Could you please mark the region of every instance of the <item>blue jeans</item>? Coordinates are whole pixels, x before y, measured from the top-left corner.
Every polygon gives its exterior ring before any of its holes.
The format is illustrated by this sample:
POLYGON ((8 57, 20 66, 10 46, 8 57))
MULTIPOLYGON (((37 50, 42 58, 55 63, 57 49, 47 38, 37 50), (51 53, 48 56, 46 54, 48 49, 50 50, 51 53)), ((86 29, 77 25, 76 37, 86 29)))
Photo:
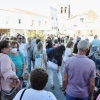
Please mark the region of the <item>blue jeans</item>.
POLYGON ((78 98, 70 96, 67 94, 66 95, 66 100, 89 100, 89 96, 84 98, 78 98))
POLYGON ((27 57, 27 61, 28 65, 27 63, 28 69, 29 74, 31 71, 31 61, 34 69, 35 64, 35 61, 30 60, 33 59, 31 57, 27 57))
POLYGON ((96 52, 97 51, 97 47, 92 47, 92 52, 96 52))
POLYGON ((46 50, 47 56, 49 53, 52 49, 53 48, 51 48, 46 48, 46 50))

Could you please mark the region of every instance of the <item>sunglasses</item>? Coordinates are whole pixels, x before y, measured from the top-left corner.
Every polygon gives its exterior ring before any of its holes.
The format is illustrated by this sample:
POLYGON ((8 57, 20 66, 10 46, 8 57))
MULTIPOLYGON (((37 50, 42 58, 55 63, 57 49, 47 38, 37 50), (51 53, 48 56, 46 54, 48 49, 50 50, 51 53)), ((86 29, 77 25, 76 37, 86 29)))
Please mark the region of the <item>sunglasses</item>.
POLYGON ((19 38, 17 39, 21 39, 23 38, 19 38))

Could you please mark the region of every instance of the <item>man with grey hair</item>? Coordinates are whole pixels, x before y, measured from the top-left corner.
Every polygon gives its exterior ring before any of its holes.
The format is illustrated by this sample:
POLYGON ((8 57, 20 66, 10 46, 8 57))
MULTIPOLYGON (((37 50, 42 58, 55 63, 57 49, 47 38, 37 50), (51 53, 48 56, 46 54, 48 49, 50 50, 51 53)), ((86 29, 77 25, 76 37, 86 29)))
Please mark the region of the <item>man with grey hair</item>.
POLYGON ((86 40, 83 40, 79 41, 79 42, 77 46, 78 50, 78 52, 75 56, 71 57, 70 58, 66 60, 64 69, 64 73, 63 86, 64 93, 66 96, 66 100, 93 100, 93 95, 95 84, 96 71, 95 64, 92 60, 89 59, 85 56, 88 50, 90 45, 88 41, 86 40))
POLYGON ((34 67, 34 61, 32 61, 33 48, 32 40, 30 36, 28 39, 28 42, 26 46, 27 52, 27 64, 29 74, 31 71, 31 61, 33 65, 33 69, 34 67))
POLYGON ((97 34, 96 36, 95 34, 94 39, 91 43, 92 48, 92 52, 98 51, 96 50, 99 48, 100 44, 100 40, 98 39, 97 38, 97 34))

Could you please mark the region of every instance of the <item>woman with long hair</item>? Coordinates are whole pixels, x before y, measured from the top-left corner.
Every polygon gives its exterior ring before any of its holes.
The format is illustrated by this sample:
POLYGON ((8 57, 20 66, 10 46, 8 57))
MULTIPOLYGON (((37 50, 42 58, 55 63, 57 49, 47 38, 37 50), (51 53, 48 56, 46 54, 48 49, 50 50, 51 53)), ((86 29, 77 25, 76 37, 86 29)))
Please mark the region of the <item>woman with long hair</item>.
POLYGON ((66 61, 68 57, 72 54, 72 50, 71 49, 73 46, 73 42, 71 41, 69 41, 66 47, 66 50, 64 54, 63 61, 64 63, 66 61))
POLYGON ((43 51, 43 43, 41 42, 40 41, 37 45, 37 49, 34 53, 35 59, 35 67, 39 67, 39 66, 45 69, 47 69, 47 64, 46 53, 44 49, 43 51))
POLYGON ((56 48, 51 50, 48 55, 48 59, 49 59, 48 63, 49 75, 51 83, 51 87, 54 88, 53 77, 53 72, 56 71, 60 85, 61 89, 62 87, 62 79, 61 72, 60 68, 62 63, 62 55, 64 54, 65 50, 65 46, 62 45, 56 48))

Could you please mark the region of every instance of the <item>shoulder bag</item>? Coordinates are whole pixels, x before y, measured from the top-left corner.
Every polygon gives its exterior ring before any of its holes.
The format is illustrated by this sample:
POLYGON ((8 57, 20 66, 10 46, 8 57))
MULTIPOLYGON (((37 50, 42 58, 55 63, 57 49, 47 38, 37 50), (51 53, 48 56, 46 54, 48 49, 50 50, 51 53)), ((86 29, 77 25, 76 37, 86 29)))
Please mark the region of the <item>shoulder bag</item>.
POLYGON ((27 89, 24 89, 20 97, 20 100, 21 100, 26 90, 27 89))
POLYGON ((16 88, 14 88, 8 93, 6 92, 1 89, 1 100, 7 100, 5 99, 10 100, 11 100, 15 97, 16 93, 16 88))

